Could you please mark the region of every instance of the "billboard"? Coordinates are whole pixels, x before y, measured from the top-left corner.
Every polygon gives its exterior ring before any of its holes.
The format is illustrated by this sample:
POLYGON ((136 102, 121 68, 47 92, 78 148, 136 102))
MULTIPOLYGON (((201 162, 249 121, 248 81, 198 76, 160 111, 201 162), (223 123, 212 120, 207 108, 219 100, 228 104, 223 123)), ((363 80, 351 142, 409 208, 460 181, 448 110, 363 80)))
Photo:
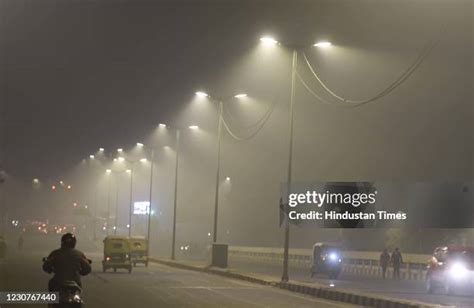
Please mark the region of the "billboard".
POLYGON ((133 213, 135 215, 148 215, 149 213, 150 204, 149 201, 140 201, 138 202, 134 202, 134 206, 133 213))

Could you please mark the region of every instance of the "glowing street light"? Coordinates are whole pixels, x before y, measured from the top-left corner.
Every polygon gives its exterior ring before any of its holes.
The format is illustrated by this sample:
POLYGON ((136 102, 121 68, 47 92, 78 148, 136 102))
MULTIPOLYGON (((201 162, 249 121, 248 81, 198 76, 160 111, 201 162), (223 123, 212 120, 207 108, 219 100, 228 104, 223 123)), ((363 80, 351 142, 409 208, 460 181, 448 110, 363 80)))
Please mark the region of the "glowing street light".
POLYGON ((228 182, 232 179, 230 177, 226 177, 226 181, 228 182))
POLYGON ((91 159, 94 159, 96 157, 93 155, 89 155, 90 160, 91 159))
POLYGON ((201 91, 199 91, 195 93, 198 97, 204 97, 202 98, 206 97, 208 97, 210 96, 206 93, 201 91))
POLYGON ((70 185, 68 185, 67 188, 69 190, 73 187, 70 185))
POLYGON ((104 152, 105 150, 105 149, 101 147, 100 149, 99 147, 99 152, 104 152))
POLYGON ((127 169, 126 172, 127 173, 131 173, 132 172, 131 169, 127 169))
POLYGON ((279 42, 272 37, 266 36, 261 38, 260 39, 260 40, 263 44, 268 45, 275 45, 279 43, 279 42))
POLYGON ((199 128, 199 126, 195 125, 192 125, 187 128, 194 130, 200 129, 199 128))
POLYGON ((120 162, 126 161, 125 160, 125 158, 123 157, 119 157, 116 159, 120 162))
POLYGON ((329 47, 333 44, 332 43, 328 41, 321 41, 316 43, 312 46, 316 47, 320 47, 324 48, 329 47))
POLYGON ((39 183, 39 179, 38 178, 34 178, 33 181, 33 183, 38 184, 39 183))
POLYGON ((165 128, 168 126, 165 124, 161 123, 160 122, 158 126, 161 128, 165 128))
POLYGON ((140 162, 144 163, 148 161, 146 158, 142 158, 141 157, 140 162))
POLYGON ((111 169, 106 169, 106 173, 110 174, 112 171, 111 169))
POLYGON ((121 152, 119 153, 123 152, 123 149, 122 148, 118 148, 117 151, 117 152, 121 152))
POLYGON ((138 142, 137 141, 136 146, 141 147, 145 146, 144 145, 143 143, 138 142))
POLYGON ((233 97, 237 98, 243 98, 247 97, 247 94, 243 93, 239 94, 238 94, 233 97))
MULTIPOLYGON (((288 186, 288 194, 291 190, 292 174, 293 139, 294 121, 294 109, 296 89, 296 82, 298 59, 298 51, 302 46, 292 46, 286 46, 292 49, 292 58, 291 81, 289 116, 289 130, 288 134, 289 138, 289 147, 288 149, 289 153, 288 157, 287 178, 286 182, 288 186)), ((285 232, 284 237, 283 271, 281 280, 286 283, 289 279, 288 271, 289 253, 290 227, 287 216, 284 221, 285 232)), ((263 37, 259 40, 265 44, 279 44, 277 41, 269 37, 263 37)), ((331 43, 327 41, 321 41, 314 44, 312 46, 324 48, 331 46, 331 43)))

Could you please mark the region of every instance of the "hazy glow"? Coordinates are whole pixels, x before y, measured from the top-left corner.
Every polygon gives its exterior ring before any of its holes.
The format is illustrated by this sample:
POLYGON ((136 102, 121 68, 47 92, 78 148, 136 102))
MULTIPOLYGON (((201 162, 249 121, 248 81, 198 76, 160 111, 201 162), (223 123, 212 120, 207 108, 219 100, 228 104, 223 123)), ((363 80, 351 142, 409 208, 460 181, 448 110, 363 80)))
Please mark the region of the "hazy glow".
POLYGON ((35 183, 39 183, 39 179, 38 178, 34 178, 33 181, 35 183))
POLYGON ((243 98, 247 97, 247 94, 243 93, 239 94, 238 94, 233 97, 237 98, 243 98))
POLYGON ((91 159, 94 159, 96 157, 93 155, 89 155, 90 160, 91 159))
POLYGON ((131 169, 127 169, 126 171, 127 173, 131 173, 131 169))
POLYGON ((332 43, 327 41, 321 41, 316 43, 312 46, 319 47, 323 47, 321 48, 329 47, 333 44, 332 43))
POLYGON ((69 185, 68 184, 67 189, 71 189, 72 187, 73 186, 69 185))
POLYGON ((123 149, 122 148, 118 148, 117 151, 118 152, 123 152, 123 149))
POLYGON ((144 145, 142 143, 138 142, 135 144, 139 147, 143 147, 144 145))
POLYGON ((140 162, 145 163, 143 162, 147 162, 147 159, 146 158, 142 158, 141 160, 140 158, 140 162))
POLYGON ((111 169, 107 169, 106 172, 107 173, 111 173, 113 171, 111 169))
POLYGON ((117 158, 114 158, 113 161, 116 162, 117 160, 117 158))
POLYGON ((122 162, 126 159, 123 157, 119 157, 116 159, 120 162, 122 162))
POLYGON ((199 91, 195 93, 198 97, 208 97, 209 95, 207 93, 200 91, 199 91))
POLYGON ((166 128, 168 126, 166 124, 160 123, 158 126, 162 128, 166 128))
POLYGON ((277 43, 279 42, 272 37, 267 36, 260 38, 260 40, 263 44, 268 45, 274 45, 279 44, 277 43))
POLYGON ((105 150, 105 149, 101 147, 102 148, 99 148, 100 153, 101 152, 104 152, 105 150))
POLYGON ((192 125, 187 128, 194 130, 200 129, 199 128, 199 126, 195 125, 192 125))
POLYGON ((226 181, 230 181, 232 179, 230 177, 226 177, 226 181))

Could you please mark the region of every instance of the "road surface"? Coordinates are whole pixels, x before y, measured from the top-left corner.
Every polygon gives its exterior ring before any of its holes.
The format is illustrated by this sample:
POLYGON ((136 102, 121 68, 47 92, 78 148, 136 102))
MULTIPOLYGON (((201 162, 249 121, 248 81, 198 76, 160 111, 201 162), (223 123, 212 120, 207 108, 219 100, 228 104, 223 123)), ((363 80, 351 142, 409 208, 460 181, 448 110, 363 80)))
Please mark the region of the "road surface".
MULTIPOLYGON (((367 294, 376 294, 401 299, 413 300, 436 304, 459 307, 474 307, 474 283, 472 288, 454 296, 447 296, 440 291, 440 294, 427 294, 424 281, 396 280, 388 279, 384 280, 377 277, 342 274, 336 280, 332 281, 323 276, 316 276, 311 279, 309 269, 305 269, 300 267, 290 267, 289 274, 291 280, 299 281, 309 283, 319 283, 327 285, 333 283, 335 288, 349 289, 366 293, 367 294)), ((274 264, 239 258, 231 258, 229 262, 229 266, 236 269, 251 273, 258 273, 273 276, 277 278, 281 277, 281 264, 275 263, 274 264)))
MULTIPOLYGON (((101 254, 97 251, 88 253, 88 257, 93 260, 93 272, 83 279, 85 307, 111 308, 154 307, 328 307, 356 307, 350 305, 318 299, 267 286, 263 286, 203 273, 183 270, 150 263, 148 268, 138 267, 130 274, 124 271, 102 273, 100 263, 101 254)), ((0 289, 11 291, 36 291, 45 290, 49 276, 41 270, 42 258, 50 250, 56 247, 56 242, 45 238, 32 241, 25 238, 25 249, 20 253, 10 250, 7 260, 0 261, 0 289)), ((10 305, 14 307, 42 307, 39 305, 10 305)), ((92 250, 92 247, 83 246, 85 251, 92 250)), ((0 305, 3 308, 7 305, 0 305)))

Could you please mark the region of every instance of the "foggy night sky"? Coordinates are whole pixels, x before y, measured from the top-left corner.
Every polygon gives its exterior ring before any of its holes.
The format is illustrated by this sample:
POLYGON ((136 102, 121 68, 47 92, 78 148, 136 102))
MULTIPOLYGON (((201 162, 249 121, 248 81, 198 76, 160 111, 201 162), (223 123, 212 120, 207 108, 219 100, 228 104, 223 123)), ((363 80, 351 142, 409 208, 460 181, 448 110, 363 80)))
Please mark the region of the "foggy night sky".
MULTIPOLYGON (((258 38, 267 32, 288 43, 311 43, 320 38, 328 39, 336 44, 370 50, 363 62, 373 55, 377 66, 372 67, 355 65, 358 63, 338 61, 321 65, 323 75, 341 92, 354 97, 365 97, 376 92, 403 71, 413 60, 425 42, 433 37, 441 37, 444 42, 407 84, 376 106, 363 111, 353 111, 355 116, 348 117, 358 118, 362 112, 378 123, 366 123, 378 132, 381 139, 374 140, 383 148, 383 143, 404 138, 403 134, 396 136, 407 118, 428 116, 439 117, 442 114, 447 117, 439 124, 453 129, 453 124, 463 125, 464 137, 454 130, 449 138, 465 140, 473 135, 465 132, 464 128, 471 127, 459 108, 450 109, 438 105, 441 110, 414 101, 398 110, 390 109, 402 100, 430 91, 429 85, 441 80, 447 85, 448 94, 441 88, 422 99, 440 99, 441 96, 451 99, 448 87, 469 81, 452 80, 450 75, 431 75, 429 71, 433 65, 442 71, 456 61, 458 72, 470 77, 471 70, 459 72, 459 68, 472 63, 472 25, 468 9, 470 1, 56 1, 1 0, 2 102, 6 118, 5 149, 7 172, 26 178, 58 176, 101 146, 112 149, 129 146, 150 133, 158 122, 173 122, 199 88, 223 94, 237 87, 256 96, 273 98, 275 89, 281 90, 282 103, 280 105, 284 114, 289 95, 289 55, 277 63, 284 70, 279 77, 265 73, 256 65, 263 88, 243 77, 227 81, 230 70, 258 46, 258 38), (377 52, 399 52, 398 63, 390 66, 391 59, 376 54, 377 52), (446 59, 446 63, 434 61, 446 59)), ((454 155, 454 161, 460 159, 454 152, 465 150, 451 147, 461 144, 457 140, 445 146, 437 145, 435 140, 426 142, 428 149, 439 148, 443 155, 454 155)), ((324 148, 344 141, 340 140, 341 133, 329 128, 325 137, 302 143, 326 142, 324 148)), ((285 114, 279 123, 282 160, 285 158, 286 132, 285 114)), ((206 121, 211 129, 214 127, 215 116, 211 114, 206 121)), ((326 107, 312 113, 316 118, 326 107)), ((303 88, 299 88, 300 97, 307 95, 303 88)), ((426 162, 427 169, 435 165, 434 161, 426 162)), ((364 125, 365 117, 360 118, 357 125, 364 125)), ((330 109, 324 117, 329 118, 334 114, 330 109)), ((414 153, 397 154, 410 156, 414 153)))

